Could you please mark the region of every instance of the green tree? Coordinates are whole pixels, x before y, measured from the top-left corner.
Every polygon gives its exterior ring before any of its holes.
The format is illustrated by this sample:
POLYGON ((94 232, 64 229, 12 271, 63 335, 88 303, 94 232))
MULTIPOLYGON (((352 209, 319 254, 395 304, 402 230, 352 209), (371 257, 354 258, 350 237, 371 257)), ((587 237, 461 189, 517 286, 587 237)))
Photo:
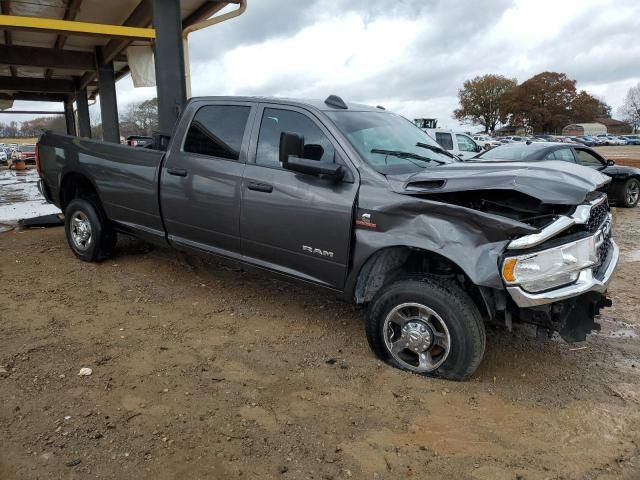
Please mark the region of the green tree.
POLYGON ((597 98, 582 90, 575 97, 572 102, 572 122, 591 122, 599 118, 611 118, 611 107, 602 100, 597 98))
POLYGON ((507 114, 504 108, 504 100, 507 94, 515 88, 517 84, 516 79, 509 79, 501 75, 488 74, 465 81, 462 88, 458 92, 458 96, 460 107, 454 111, 454 118, 466 123, 483 126, 486 131, 493 132, 500 123, 505 123, 507 114))
POLYGON ((516 87, 506 101, 505 109, 510 113, 510 123, 514 126, 522 126, 536 132, 554 133, 572 121, 572 103, 576 95, 576 81, 568 78, 565 73, 549 72, 543 72, 534 76, 516 87))

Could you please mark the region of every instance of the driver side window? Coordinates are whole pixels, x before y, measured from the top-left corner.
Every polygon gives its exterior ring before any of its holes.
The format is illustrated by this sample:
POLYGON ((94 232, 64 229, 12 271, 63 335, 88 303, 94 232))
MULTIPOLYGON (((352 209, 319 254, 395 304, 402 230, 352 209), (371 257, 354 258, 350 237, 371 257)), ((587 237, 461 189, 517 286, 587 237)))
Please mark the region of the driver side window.
POLYGON ((327 163, 334 163, 335 150, 329 139, 309 117, 298 112, 287 110, 267 108, 263 111, 258 141, 256 164, 270 167, 281 168, 279 158, 280 132, 296 133, 304 138, 304 158, 327 163))
POLYGON ((578 157, 578 163, 584 166, 592 167, 596 168, 598 167, 602 167, 604 164, 599 158, 590 152, 586 150, 580 149, 576 149, 577 159, 578 157))
POLYGON ((456 134, 456 138, 459 151, 470 152, 476 152, 476 144, 468 137, 466 135, 456 134))

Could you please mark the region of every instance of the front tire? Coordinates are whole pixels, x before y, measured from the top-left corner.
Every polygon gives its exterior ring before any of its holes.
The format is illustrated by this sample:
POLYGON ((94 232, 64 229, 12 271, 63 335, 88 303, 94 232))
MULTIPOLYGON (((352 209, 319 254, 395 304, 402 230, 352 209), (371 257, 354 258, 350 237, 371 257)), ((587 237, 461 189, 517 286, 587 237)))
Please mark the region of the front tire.
POLYGON ((636 178, 629 178, 623 185, 621 192, 621 206, 628 208, 632 208, 637 205, 640 198, 640 181, 636 178))
POLYGON ((70 202, 65 211, 65 232, 68 243, 74 254, 80 259, 87 262, 98 262, 110 257, 113 253, 117 239, 116 233, 95 204, 85 198, 76 198, 70 202))
POLYGON ((453 380, 462 380, 474 373, 481 361, 485 350, 486 338, 483 320, 478 309, 471 299, 457 284, 444 282, 428 277, 399 280, 381 288, 370 305, 366 322, 366 332, 369 345, 378 357, 392 366, 426 376, 437 376, 453 380))

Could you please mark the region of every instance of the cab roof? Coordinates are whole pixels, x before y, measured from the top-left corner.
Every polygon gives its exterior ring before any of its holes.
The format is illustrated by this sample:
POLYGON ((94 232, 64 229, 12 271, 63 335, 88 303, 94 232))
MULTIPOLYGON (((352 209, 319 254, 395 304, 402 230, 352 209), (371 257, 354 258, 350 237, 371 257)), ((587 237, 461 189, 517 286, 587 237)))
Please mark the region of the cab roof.
POLYGON ((325 103, 325 100, 313 99, 295 99, 283 97, 251 96, 204 96, 202 97, 193 97, 190 101, 228 101, 241 102, 264 103, 293 106, 306 107, 311 107, 317 110, 326 112, 331 111, 360 111, 385 112, 384 108, 349 102, 344 102, 347 108, 340 107, 325 103))

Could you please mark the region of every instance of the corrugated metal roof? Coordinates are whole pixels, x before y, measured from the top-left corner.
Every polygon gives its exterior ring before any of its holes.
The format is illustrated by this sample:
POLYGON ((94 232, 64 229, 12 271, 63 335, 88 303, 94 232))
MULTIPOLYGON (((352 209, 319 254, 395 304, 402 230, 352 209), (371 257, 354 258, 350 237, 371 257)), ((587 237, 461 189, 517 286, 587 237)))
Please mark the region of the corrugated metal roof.
MULTIPOLYGON (((150 4, 150 0, 80 0, 13 0, 0 4, 5 7, 9 4, 9 11, 1 11, 4 14, 33 17, 57 19, 67 19, 79 21, 115 25, 123 25, 136 9, 150 4), (75 4, 79 7, 73 12, 67 9, 75 4)), ((14 78, 32 78, 77 79, 87 72, 74 70, 55 68, 15 66, 0 63, 0 76, 14 78)), ((19 30, 0 32, 0 44, 27 46, 52 49, 60 37, 58 33, 47 33, 19 30)), ((72 35, 67 37, 62 49, 66 51, 77 51, 94 52, 96 46, 106 46, 111 38, 72 35)), ((235 3, 235 0, 180 0, 182 20, 188 18, 196 12, 207 12, 209 4, 211 9, 222 4, 235 3)), ((115 66, 120 75, 126 74, 128 67, 126 62, 117 61, 115 66)), ((89 93, 95 95, 97 87, 94 82, 88 86, 89 93)), ((145 18, 143 24, 129 26, 147 27, 150 23, 151 18, 145 18)), ((0 92, 14 92, 17 90, 0 90, 0 92)), ((135 44, 143 44, 145 41, 136 40, 135 44)))
POLYGON ((597 118, 596 121, 607 126, 627 126, 630 125, 626 122, 619 120, 611 118, 597 118))

